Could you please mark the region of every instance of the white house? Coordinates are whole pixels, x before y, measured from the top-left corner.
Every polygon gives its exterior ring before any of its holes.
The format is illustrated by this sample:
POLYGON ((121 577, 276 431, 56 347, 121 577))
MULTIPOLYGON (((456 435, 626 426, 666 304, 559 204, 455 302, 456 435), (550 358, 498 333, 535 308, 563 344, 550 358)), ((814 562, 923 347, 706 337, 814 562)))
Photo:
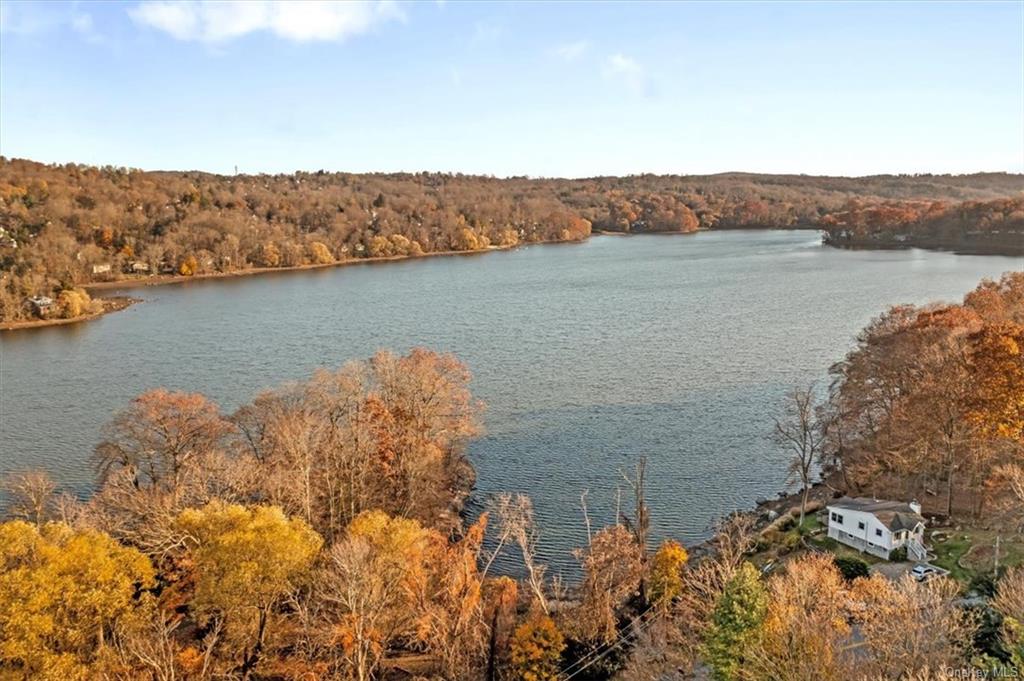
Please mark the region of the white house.
POLYGON ((926 553, 923 543, 925 520, 921 515, 921 505, 915 501, 909 503, 868 498, 853 498, 843 497, 827 504, 828 520, 828 536, 839 542, 887 560, 892 550, 906 546, 908 558, 912 560, 926 560, 926 553))

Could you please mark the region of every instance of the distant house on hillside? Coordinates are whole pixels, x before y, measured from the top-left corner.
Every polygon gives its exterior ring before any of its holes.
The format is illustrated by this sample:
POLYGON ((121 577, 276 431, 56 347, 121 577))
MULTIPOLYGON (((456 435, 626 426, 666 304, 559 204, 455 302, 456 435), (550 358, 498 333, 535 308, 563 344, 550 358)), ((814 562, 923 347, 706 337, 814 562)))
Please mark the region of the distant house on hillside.
POLYGON ((94 264, 92 267, 92 274, 100 274, 109 273, 111 270, 111 265, 108 263, 103 263, 99 264, 94 264))
POLYGON ((53 306, 54 302, 50 296, 37 295, 27 299, 29 303, 37 314, 42 315, 46 313, 53 306))
POLYGON ((828 537, 848 546, 884 559, 889 559, 891 552, 902 547, 906 548, 908 558, 912 560, 926 560, 926 553, 923 543, 925 520, 921 514, 921 505, 914 501, 908 503, 867 498, 853 498, 843 497, 827 504, 828 520, 828 537))
POLYGON ((129 273, 142 274, 148 274, 150 271, 150 266, 147 262, 141 261, 132 261, 126 269, 129 273))

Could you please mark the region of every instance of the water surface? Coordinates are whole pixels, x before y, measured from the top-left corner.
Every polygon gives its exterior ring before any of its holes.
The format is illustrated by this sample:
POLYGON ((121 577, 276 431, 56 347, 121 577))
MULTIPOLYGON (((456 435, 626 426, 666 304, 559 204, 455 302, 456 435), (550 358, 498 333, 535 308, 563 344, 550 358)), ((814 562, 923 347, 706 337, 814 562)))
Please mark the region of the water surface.
POLYGON ((919 251, 845 251, 822 247, 817 232, 731 231, 681 236, 596 237, 583 244, 535 246, 477 256, 438 258, 132 289, 145 302, 93 322, 0 335, 0 473, 29 466, 48 468, 61 484, 85 495, 93 480, 88 458, 104 421, 136 395, 155 386, 206 393, 229 413, 263 389, 386 347, 401 352, 418 345, 454 352, 472 368, 474 394, 488 403, 486 436, 473 443, 470 454, 479 474, 477 500, 501 489, 531 494, 542 526, 544 556, 562 567, 572 563, 568 551, 586 539, 578 497, 586 489, 594 523, 612 519, 624 470, 642 456, 649 458, 648 493, 656 536, 671 534, 689 543, 705 537, 712 519, 783 489, 784 461, 766 436, 784 395, 792 386, 826 378, 827 368, 847 351, 860 328, 891 304, 961 299, 980 279, 1024 266, 1022 259, 919 251))

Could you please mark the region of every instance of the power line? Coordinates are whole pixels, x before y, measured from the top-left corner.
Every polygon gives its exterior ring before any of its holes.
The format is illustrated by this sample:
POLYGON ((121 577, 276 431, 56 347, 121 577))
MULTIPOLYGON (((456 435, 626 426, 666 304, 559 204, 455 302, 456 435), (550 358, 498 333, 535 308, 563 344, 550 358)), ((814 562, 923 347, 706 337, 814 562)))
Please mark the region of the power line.
POLYGON ((602 650, 596 650, 578 660, 559 672, 559 677, 564 681, 568 681, 581 673, 607 656, 626 641, 630 635, 630 630, 635 629, 638 634, 655 622, 658 615, 645 622, 641 619, 658 605, 652 604, 642 612, 637 615, 624 629, 618 638, 602 650), (570 673, 575 667, 579 668, 570 673))

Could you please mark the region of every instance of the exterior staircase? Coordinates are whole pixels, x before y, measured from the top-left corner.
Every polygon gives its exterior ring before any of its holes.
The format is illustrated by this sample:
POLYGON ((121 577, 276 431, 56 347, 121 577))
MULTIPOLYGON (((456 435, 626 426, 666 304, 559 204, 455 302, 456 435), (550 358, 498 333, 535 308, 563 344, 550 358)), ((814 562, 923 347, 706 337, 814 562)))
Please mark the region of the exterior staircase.
POLYGON ((915 561, 927 561, 927 551, 922 543, 916 539, 912 539, 905 544, 908 558, 915 561))

